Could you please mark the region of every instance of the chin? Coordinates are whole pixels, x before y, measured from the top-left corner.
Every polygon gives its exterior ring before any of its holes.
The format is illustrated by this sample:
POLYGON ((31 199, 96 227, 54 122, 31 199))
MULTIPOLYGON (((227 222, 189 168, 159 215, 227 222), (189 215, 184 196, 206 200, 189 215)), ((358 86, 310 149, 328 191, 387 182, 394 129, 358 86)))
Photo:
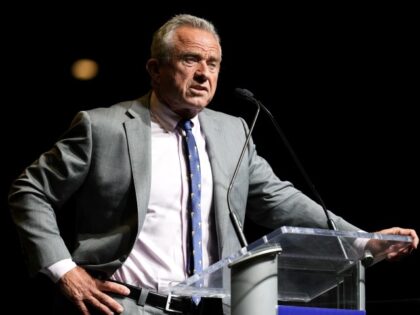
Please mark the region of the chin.
POLYGON ((188 99, 187 98, 187 102, 193 107, 202 108, 206 107, 209 102, 210 102, 208 98, 198 97, 192 97, 188 99))

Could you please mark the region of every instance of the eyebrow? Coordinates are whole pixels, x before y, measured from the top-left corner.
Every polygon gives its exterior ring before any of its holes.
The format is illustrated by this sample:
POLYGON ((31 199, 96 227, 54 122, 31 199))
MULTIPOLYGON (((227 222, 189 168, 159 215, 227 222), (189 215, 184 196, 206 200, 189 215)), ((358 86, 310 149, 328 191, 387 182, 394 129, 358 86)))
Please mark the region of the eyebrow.
POLYGON ((185 57, 194 57, 201 60, 206 59, 204 60, 215 62, 213 61, 220 62, 221 60, 221 58, 219 58, 213 55, 211 55, 207 58, 204 58, 202 54, 195 52, 184 52, 182 53, 177 54, 177 55, 182 58, 185 57))

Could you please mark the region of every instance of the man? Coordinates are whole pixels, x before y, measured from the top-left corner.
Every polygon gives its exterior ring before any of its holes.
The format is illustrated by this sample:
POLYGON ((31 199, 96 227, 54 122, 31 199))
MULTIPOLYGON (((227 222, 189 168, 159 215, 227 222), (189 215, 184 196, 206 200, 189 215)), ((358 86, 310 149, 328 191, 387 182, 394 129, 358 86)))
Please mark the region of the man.
MULTIPOLYGON (((206 108, 215 94, 222 56, 219 37, 212 24, 205 20, 188 15, 179 15, 171 19, 155 33, 147 66, 151 79, 153 90, 140 99, 78 113, 66 134, 52 148, 26 169, 13 184, 9 198, 10 206, 26 252, 31 273, 44 272, 56 282, 63 293, 82 314, 123 312, 127 314, 164 314, 166 296, 162 294, 169 283, 182 281, 191 274, 191 256, 195 268, 201 269, 239 249, 240 244, 229 218, 226 193, 248 131, 245 121, 206 108), (75 224, 70 227, 75 233, 63 239, 56 217, 67 211, 74 216, 75 224), (189 220, 197 214, 189 212, 196 204, 201 217, 196 227, 189 220), (193 229, 200 230, 198 242, 191 235, 193 229), (200 247, 200 258, 194 257, 197 243, 200 247)), ((321 207, 287 182, 279 180, 265 160, 258 156, 251 141, 248 146, 237 175, 230 202, 243 223, 245 216, 270 229, 286 225, 327 228, 325 216, 321 207)), ((220 304, 204 299, 193 302, 185 298, 179 298, 169 307, 183 313, 196 313, 221 314, 220 304)), ((383 232, 412 236, 412 248, 417 247, 418 239, 415 230, 396 228, 383 232)), ((339 230, 357 230, 359 229, 337 216, 331 214, 339 230)), ((62 304, 57 313, 72 313, 68 305, 62 304)))

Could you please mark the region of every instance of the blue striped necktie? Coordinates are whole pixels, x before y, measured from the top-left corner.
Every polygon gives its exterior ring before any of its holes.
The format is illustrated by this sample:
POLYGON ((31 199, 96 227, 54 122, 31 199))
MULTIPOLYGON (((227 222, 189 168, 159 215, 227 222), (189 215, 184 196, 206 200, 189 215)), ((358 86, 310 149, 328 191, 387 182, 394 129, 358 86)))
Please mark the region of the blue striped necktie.
MULTIPOLYGON (((191 259, 193 261, 189 263, 189 271, 194 274, 202 272, 203 269, 202 264, 202 240, 201 217, 201 176, 200 163, 197 146, 192 132, 192 122, 189 120, 183 120, 180 124, 182 129, 186 132, 186 146, 188 157, 187 165, 189 177, 189 183, 190 193, 189 204, 191 220, 190 219, 192 251, 191 259)), ((197 296, 193 296, 193 300, 197 305, 201 299, 197 296)))

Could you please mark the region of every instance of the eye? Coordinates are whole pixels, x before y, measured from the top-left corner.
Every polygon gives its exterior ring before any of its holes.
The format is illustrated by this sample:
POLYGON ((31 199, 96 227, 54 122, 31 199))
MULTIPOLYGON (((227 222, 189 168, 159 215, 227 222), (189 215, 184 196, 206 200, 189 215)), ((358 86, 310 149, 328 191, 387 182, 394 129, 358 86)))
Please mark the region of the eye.
POLYGON ((189 55, 186 55, 182 56, 182 61, 187 65, 192 65, 196 64, 199 60, 198 60, 197 56, 189 55))
POLYGON ((208 66, 211 70, 213 70, 217 69, 218 65, 218 63, 216 62, 210 62, 209 61, 208 66))

